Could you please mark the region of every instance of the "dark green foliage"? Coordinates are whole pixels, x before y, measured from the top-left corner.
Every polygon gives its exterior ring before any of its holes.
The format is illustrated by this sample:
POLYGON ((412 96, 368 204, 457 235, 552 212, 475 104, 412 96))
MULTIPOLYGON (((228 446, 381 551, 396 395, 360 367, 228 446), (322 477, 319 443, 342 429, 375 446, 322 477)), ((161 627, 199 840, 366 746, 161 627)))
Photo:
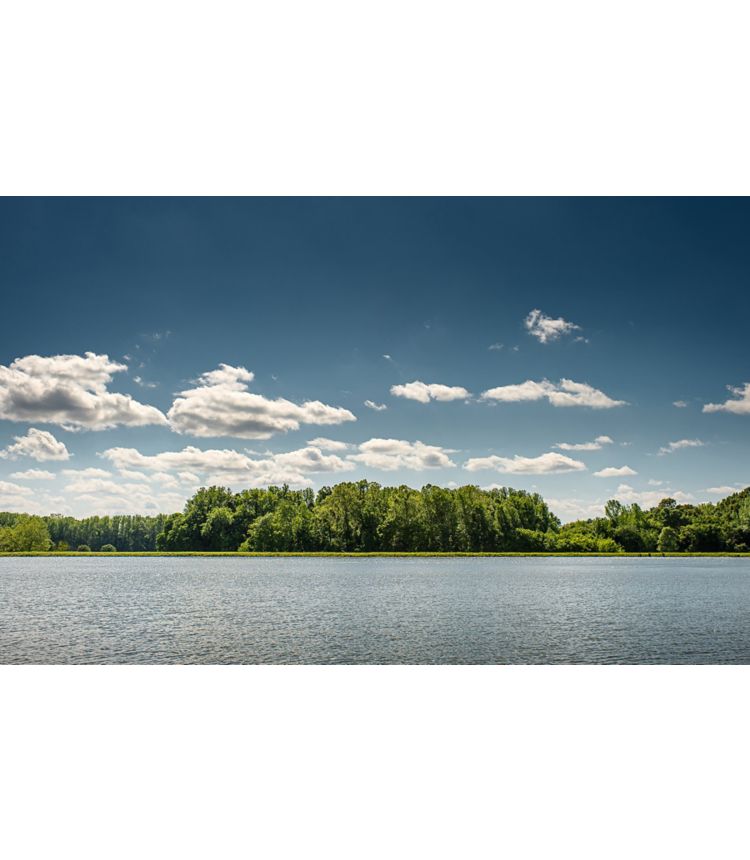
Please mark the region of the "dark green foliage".
POLYGON ((156 549, 156 537, 163 529, 167 517, 163 515, 150 516, 132 515, 100 516, 77 519, 67 516, 52 515, 43 518, 47 524, 53 544, 66 543, 71 547, 87 545, 94 551, 100 551, 106 544, 110 544, 118 551, 147 551, 156 549))
POLYGON ((117 551, 115 547, 111 544, 105 544, 100 548, 99 552, 111 552, 113 553, 117 551))
POLYGON ((49 530, 43 518, 24 514, 17 514, 12 520, 6 519, 5 514, 0 521, 8 524, 0 526, 0 552, 40 552, 48 551, 52 546, 49 530))

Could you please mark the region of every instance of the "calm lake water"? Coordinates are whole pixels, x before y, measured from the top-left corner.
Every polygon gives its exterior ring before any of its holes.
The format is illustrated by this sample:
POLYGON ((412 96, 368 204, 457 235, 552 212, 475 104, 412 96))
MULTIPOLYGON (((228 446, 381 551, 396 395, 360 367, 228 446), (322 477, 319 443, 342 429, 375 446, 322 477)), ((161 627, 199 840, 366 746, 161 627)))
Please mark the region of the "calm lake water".
POLYGON ((750 559, 603 559, 465 558, 461 559, 123 558, 0 558, 0 663, 277 663, 348 664, 417 663, 462 664, 553 663, 750 663, 750 559))

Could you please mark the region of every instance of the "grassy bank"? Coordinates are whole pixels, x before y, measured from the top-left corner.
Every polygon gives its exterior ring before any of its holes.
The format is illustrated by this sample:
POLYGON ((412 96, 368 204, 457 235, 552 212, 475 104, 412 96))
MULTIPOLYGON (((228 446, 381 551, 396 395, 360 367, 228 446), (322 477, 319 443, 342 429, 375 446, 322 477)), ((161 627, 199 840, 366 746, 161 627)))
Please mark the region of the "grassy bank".
POLYGON ((437 558, 486 557, 509 558, 519 557, 564 558, 606 557, 621 558, 648 557, 680 558, 693 557, 750 557, 750 553, 728 552, 689 552, 661 553, 657 552, 617 553, 576 552, 565 553, 543 552, 348 552, 160 552, 70 552, 0 552, 0 557, 104 557, 108 558, 127 557, 207 557, 238 558, 270 557, 335 558, 437 558))

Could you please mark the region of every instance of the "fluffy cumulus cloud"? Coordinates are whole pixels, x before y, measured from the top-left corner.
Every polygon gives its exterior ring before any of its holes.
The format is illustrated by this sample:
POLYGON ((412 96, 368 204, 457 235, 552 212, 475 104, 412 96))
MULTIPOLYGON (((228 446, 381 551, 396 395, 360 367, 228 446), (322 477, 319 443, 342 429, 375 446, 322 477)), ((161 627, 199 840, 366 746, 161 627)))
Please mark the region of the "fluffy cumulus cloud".
POLYGON ((615 498, 620 501, 628 504, 637 503, 642 507, 649 508, 658 505, 663 498, 672 498, 679 502, 690 502, 695 498, 690 494, 682 491, 669 489, 640 491, 625 483, 619 485, 615 494, 615 498))
POLYGON ((563 379, 556 384, 546 380, 539 382, 528 380, 523 383, 496 387, 483 392, 480 398, 486 401, 511 402, 538 401, 546 398, 553 406, 560 407, 579 406, 597 409, 604 409, 627 405, 626 401, 613 399, 601 391, 585 383, 581 383, 568 379, 563 379))
POLYGON ((450 449, 425 444, 420 441, 413 442, 395 439, 373 438, 359 445, 357 454, 349 455, 348 460, 385 471, 392 471, 400 469, 420 471, 426 469, 454 467, 456 464, 451 460, 449 455, 456 452, 450 449))
POLYGON ((388 408, 386 404, 380 404, 368 399, 363 402, 366 407, 375 411, 384 411, 388 408))
POLYGON ((593 501, 589 500, 585 500, 575 497, 551 498, 550 496, 546 501, 551 511, 557 515, 563 522, 567 522, 579 519, 589 519, 604 516, 604 502, 598 499, 593 501))
POLYGON ((64 489, 66 498, 79 515, 104 514, 143 514, 172 513, 182 508, 185 502, 185 492, 166 492, 161 488, 155 488, 144 481, 139 482, 110 480, 98 478, 79 478, 68 483, 64 489))
POLYGON ((529 333, 543 344, 558 340, 563 336, 580 330, 580 326, 561 318, 552 318, 543 313, 538 309, 533 309, 526 317, 524 323, 525 327, 529 333))
POLYGON ((728 390, 735 396, 722 403, 708 403, 703 406, 703 412, 709 413, 720 412, 726 412, 745 415, 750 413, 750 382, 737 387, 731 386, 727 386, 728 390))
POLYGON ((322 425, 336 425, 357 419, 348 409, 328 405, 318 401, 307 401, 297 404, 283 398, 271 399, 248 391, 248 386, 255 376, 244 368, 221 364, 218 369, 202 374, 194 388, 179 392, 168 413, 171 428, 181 434, 203 437, 218 437, 225 436, 250 439, 267 439, 276 433, 299 429, 301 424, 322 425))
POLYGON ((578 443, 567 443, 563 442, 553 445, 553 447, 561 450, 572 451, 590 451, 601 450, 604 445, 613 444, 613 439, 605 435, 596 437, 593 441, 578 443))
POLYGON ((53 461, 64 461, 70 459, 70 454, 65 445, 54 437, 50 432, 34 428, 30 428, 25 436, 15 436, 15 442, 0 452, 0 457, 14 459, 21 457, 28 457, 38 462, 53 461))
POLYGON ((661 455, 670 454, 682 449, 702 447, 706 444, 698 439, 680 439, 682 440, 672 441, 659 449, 658 454, 661 455))
POLYGON ((628 466, 627 465, 620 467, 607 467, 593 473, 595 477, 605 478, 634 476, 638 473, 628 466))
POLYGON ((55 474, 47 470, 35 469, 27 469, 29 470, 15 472, 10 475, 10 477, 16 480, 55 480, 55 474))
POLYGON ((189 485, 223 483, 238 487, 254 487, 285 483, 297 487, 311 486, 308 473, 347 472, 355 468, 353 463, 334 454, 326 454, 318 447, 310 445, 304 448, 280 454, 268 454, 257 458, 232 449, 210 449, 204 450, 189 446, 181 450, 147 455, 133 448, 111 448, 101 454, 125 477, 145 479, 139 473, 145 471, 152 476, 145 480, 155 480, 175 486, 177 482, 189 485))
POLYGON ((70 430, 102 430, 118 426, 137 426, 167 424, 165 416, 156 408, 136 401, 129 395, 110 392, 108 386, 114 374, 127 370, 126 365, 111 361, 108 356, 87 352, 84 356, 72 355, 43 356, 31 355, 16 359, 8 366, 0 365, 0 418, 13 421, 24 421, 54 424, 70 430))
POLYGON ((391 394, 395 396, 413 400, 423 403, 427 403, 431 400, 444 401, 451 401, 470 397, 468 390, 459 386, 450 386, 434 383, 429 384, 416 380, 412 382, 400 385, 393 385, 390 390, 391 394))
POLYGON ((471 458, 465 463, 464 468, 470 471, 491 470, 509 474, 556 474, 577 471, 584 471, 586 467, 584 463, 562 454, 555 452, 548 452, 535 457, 525 457, 518 454, 511 458, 494 455, 482 458, 471 458))
POLYGON ((2 480, 0 480, 0 509, 11 511, 27 511, 30 507, 31 498, 34 492, 31 488, 19 485, 15 483, 2 480))
POLYGON ((20 485, 10 481, 0 480, 0 510, 14 512, 30 513, 43 515, 48 514, 52 511, 64 513, 68 510, 66 498, 42 491, 39 487, 33 488, 20 485))

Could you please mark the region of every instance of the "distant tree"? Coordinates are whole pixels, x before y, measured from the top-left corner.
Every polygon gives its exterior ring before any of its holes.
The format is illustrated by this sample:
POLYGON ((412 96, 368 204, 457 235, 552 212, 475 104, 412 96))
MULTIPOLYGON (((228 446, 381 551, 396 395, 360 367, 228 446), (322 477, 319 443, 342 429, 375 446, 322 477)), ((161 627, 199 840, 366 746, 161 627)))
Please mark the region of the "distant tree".
POLYGON ((103 552, 113 553, 117 551, 115 546, 109 543, 108 543, 101 546, 100 551, 103 552))
POLYGON ((657 546, 658 552, 677 552, 679 549, 679 534, 677 530, 670 526, 665 526, 660 533, 657 546))
POLYGON ((91 548, 89 545, 85 544, 80 544, 77 548, 77 552, 91 552, 91 548))
POLYGON ((4 541, 8 543, 12 552, 40 552, 48 551, 52 545, 47 526, 43 519, 37 516, 25 516, 16 523, 10 530, 10 534, 5 536, 4 541))
POLYGON ((623 524, 615 528, 613 535, 615 541, 627 552, 640 552, 644 551, 644 538, 635 525, 623 524))

